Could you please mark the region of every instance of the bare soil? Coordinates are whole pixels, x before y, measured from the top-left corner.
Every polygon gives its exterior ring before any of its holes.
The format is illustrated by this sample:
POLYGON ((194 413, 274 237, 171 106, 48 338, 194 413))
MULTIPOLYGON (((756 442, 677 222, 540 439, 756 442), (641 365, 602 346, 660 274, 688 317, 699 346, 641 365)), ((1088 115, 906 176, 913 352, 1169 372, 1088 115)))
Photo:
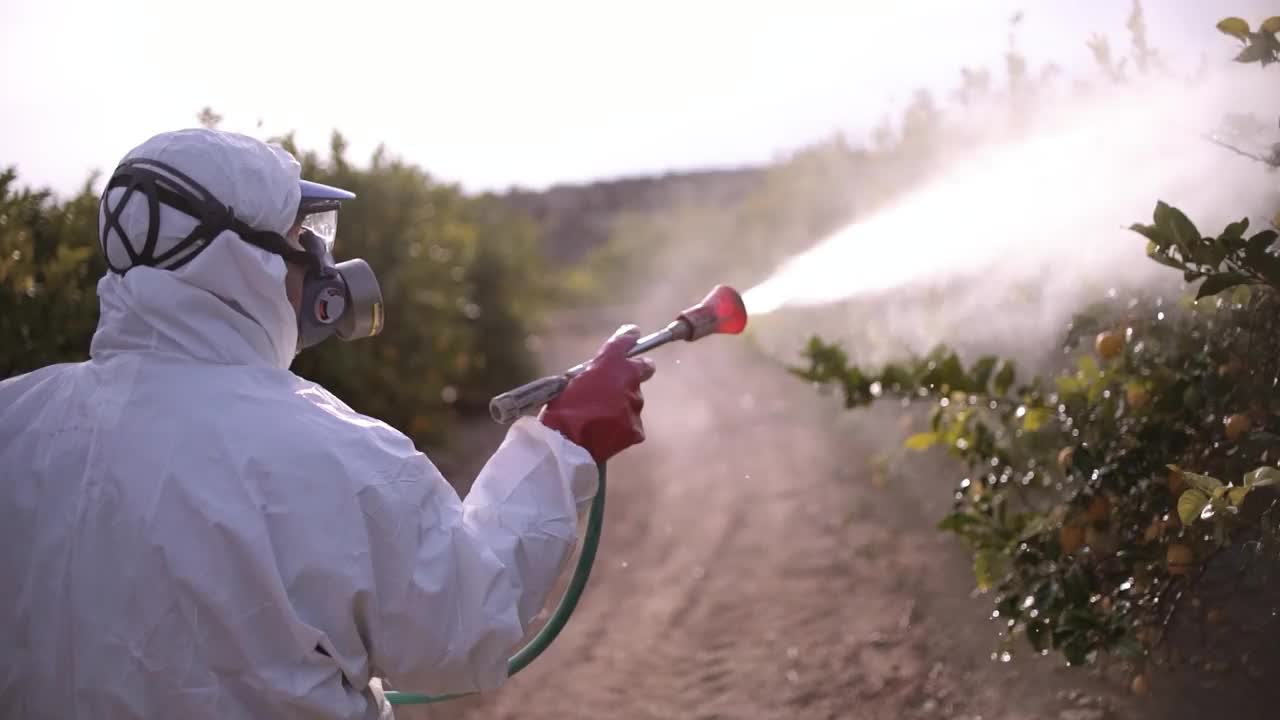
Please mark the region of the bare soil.
MULTIPOLYGON (((904 437, 903 410, 846 413, 733 338, 711 338, 695 347, 684 345, 661 350, 659 375, 646 386, 648 442, 611 463, 605 534, 593 579, 577 612, 556 645, 491 697, 398 711, 398 718, 469 718, 944 718, 1096 720, 1125 717, 1168 717, 1152 700, 1138 701, 1128 694, 1122 667, 1111 679, 1104 672, 1065 668, 1057 657, 1029 657, 1020 644, 1012 663, 995 660, 996 628, 982 618, 990 611, 990 599, 972 597, 969 557, 954 539, 933 527, 945 512, 956 469, 937 456, 910 459, 883 482, 874 482, 869 458, 904 437)), ((559 338, 550 367, 589 355, 606 329, 590 328, 580 337, 559 338)))

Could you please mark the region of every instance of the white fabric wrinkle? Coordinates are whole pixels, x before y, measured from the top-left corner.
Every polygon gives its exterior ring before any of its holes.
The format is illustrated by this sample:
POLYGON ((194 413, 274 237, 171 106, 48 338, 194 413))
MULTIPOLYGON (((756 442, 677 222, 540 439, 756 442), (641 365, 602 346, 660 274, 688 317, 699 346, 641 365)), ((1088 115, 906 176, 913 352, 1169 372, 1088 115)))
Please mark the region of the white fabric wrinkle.
MULTIPOLYGON (((323 389, 287 371, 297 328, 283 291, 283 264, 235 238, 221 238, 177 274, 139 268, 100 281, 101 318, 89 362, 57 366, 0 382, 0 518, 0 574, 15 581, 0 586, 0 705, 35 720, 63 717, 376 717, 379 711, 370 680, 384 674, 395 688, 436 693, 493 690, 505 681, 506 661, 549 593, 576 540, 576 514, 595 494, 594 465, 584 450, 528 417, 515 424, 463 500, 407 437, 382 422, 361 415, 323 389), (227 306, 231 297, 250 317, 227 306)), ((254 216, 284 222, 293 211, 277 197, 254 216)))

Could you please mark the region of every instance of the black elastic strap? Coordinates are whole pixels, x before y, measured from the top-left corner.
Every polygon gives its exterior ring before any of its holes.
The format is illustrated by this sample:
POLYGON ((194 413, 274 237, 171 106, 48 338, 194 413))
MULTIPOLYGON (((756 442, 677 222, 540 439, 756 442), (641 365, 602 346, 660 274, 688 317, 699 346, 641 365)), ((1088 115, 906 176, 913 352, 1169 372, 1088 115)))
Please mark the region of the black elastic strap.
POLYGON ((169 270, 177 270, 191 261, 221 233, 228 230, 235 232, 242 240, 281 257, 290 262, 312 266, 320 260, 291 246, 285 238, 277 233, 254 229, 236 217, 233 209, 219 202, 209 191, 187 175, 163 162, 144 158, 138 158, 125 161, 117 168, 102 195, 102 211, 104 215, 103 248, 109 270, 122 275, 129 269, 140 265, 169 270), (171 248, 157 256, 155 250, 158 241, 160 207, 162 203, 191 217, 199 223, 190 233, 171 248), (150 223, 141 253, 134 250, 133 244, 121 225, 120 216, 134 193, 140 191, 146 196, 150 223), (107 238, 112 231, 119 235, 130 258, 130 266, 125 268, 115 267, 107 252, 107 238), (124 186, 125 191, 119 202, 113 206, 109 201, 109 191, 124 186))

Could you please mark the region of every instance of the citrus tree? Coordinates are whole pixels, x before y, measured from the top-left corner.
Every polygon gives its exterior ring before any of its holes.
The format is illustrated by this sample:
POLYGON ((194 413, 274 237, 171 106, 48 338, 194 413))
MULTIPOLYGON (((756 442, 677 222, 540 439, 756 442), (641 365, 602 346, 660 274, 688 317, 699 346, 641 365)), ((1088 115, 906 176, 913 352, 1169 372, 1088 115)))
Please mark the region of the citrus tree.
MULTIPOLYGON (((364 257, 376 269, 389 313, 385 332, 374 340, 350 343, 332 341, 305 352, 294 363, 295 371, 332 389, 356 409, 389 422, 424 444, 442 444, 459 416, 487 413, 488 397, 533 375, 533 361, 526 342, 550 282, 541 270, 540 231, 532 221, 492 198, 472 196, 379 149, 365 164, 350 161, 341 135, 334 136, 327 154, 303 150, 284 139, 303 164, 305 177, 353 190, 359 197, 341 212, 337 258, 364 257)), ((70 199, 21 185, 15 169, 0 171, 0 380, 53 363, 85 360, 99 314, 95 286, 105 269, 97 243, 98 197, 90 181, 70 199)), ((208 108, 199 115, 200 122, 216 126, 219 117, 208 108)))
POLYGON ((0 170, 0 379, 45 365, 84 359, 97 319, 97 298, 93 285, 105 270, 96 242, 98 199, 88 183, 73 197, 64 201, 45 190, 20 187, 15 169, 0 170))
MULTIPOLYGON (((1148 255, 1199 286, 1184 297, 1141 296, 1106 299, 1078 314, 1067 329, 1063 349, 1070 362, 1046 376, 1024 378, 1012 362, 991 356, 967 362, 943 346, 920 358, 873 369, 855 366, 840 346, 814 337, 804 351, 807 364, 791 371, 803 379, 837 391, 850 409, 888 398, 930 404, 929 426, 905 440, 908 449, 942 448, 959 462, 952 510, 938 526, 962 538, 972 550, 976 584, 993 599, 993 614, 1006 640, 1022 636, 1035 652, 1060 652, 1070 664, 1084 664, 1108 651, 1145 663, 1158 658, 1173 623, 1221 624, 1222 610, 1200 602, 1208 574, 1227 572, 1233 589, 1267 582, 1280 550, 1280 397, 1280 253, 1275 228, 1253 231, 1245 218, 1208 237, 1181 211, 1161 201, 1149 222, 1131 226, 1148 241, 1148 255)), ((1268 64, 1275 61, 1280 18, 1267 19, 1255 33, 1244 20, 1229 18, 1218 27, 1245 44, 1238 61, 1268 64)), ((1134 691, 1146 692, 1146 680, 1140 673, 1134 680, 1134 691)))

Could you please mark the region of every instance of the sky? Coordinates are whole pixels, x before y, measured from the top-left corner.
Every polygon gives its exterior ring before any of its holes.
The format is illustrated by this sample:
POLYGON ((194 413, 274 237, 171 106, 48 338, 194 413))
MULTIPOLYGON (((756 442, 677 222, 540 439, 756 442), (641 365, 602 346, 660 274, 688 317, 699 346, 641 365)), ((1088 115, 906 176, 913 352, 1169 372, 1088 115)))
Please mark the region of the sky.
MULTIPOLYGON (((391 152, 469 190, 528 188, 630 175, 767 162, 840 131, 855 142, 921 87, 944 91, 955 86, 962 66, 999 68, 1009 44, 1009 18, 1023 11, 1016 46, 1034 62, 1082 68, 1090 62, 1085 42, 1096 31, 1122 48, 1130 2, 1119 0, 832 0, 826 1, 568 0, 435 2, 224 0, 213 2, 126 0, 3 0, 0 11, 0 166, 17 165, 21 181, 69 193, 94 170, 109 171, 126 152, 153 134, 195 124, 196 111, 208 105, 224 116, 223 128, 265 137, 293 130, 304 147, 323 148, 335 128, 349 139, 353 157, 360 160, 381 142, 391 152)), ((1184 58, 1229 59, 1232 40, 1213 31, 1219 0, 1146 0, 1152 43, 1184 58)), ((1267 14, 1267 0, 1230 0, 1231 11, 1257 22, 1267 14)))

